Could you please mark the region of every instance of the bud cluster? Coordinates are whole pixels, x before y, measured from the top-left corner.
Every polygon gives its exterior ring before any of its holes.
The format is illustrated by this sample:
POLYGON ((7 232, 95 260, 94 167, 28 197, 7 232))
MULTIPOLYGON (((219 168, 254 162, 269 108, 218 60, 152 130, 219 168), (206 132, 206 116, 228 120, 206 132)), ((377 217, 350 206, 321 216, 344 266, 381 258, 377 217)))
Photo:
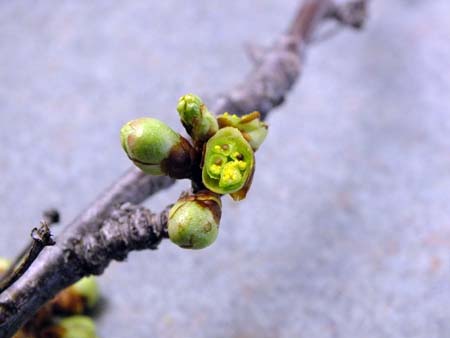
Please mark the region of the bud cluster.
POLYGON ((193 181, 194 193, 190 195, 183 195, 175 204, 169 212, 168 231, 170 239, 182 248, 200 249, 208 246, 216 240, 221 213, 220 195, 228 194, 236 201, 244 199, 251 185, 255 167, 255 158, 254 153, 261 145, 267 135, 268 127, 261 119, 257 111, 242 117, 225 113, 217 117, 212 114, 198 96, 189 93, 180 98, 177 105, 180 121, 191 138, 192 144, 164 123, 154 118, 140 118, 129 122, 121 128, 121 140, 122 146, 130 160, 144 172, 153 175, 165 175, 178 179, 187 178, 193 181))

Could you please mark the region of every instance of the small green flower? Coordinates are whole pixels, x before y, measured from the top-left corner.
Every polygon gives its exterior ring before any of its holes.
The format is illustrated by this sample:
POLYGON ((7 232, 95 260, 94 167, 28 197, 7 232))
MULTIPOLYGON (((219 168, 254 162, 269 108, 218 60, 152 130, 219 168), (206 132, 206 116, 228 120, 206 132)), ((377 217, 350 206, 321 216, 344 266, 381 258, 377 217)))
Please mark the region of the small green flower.
POLYGON ((177 109, 182 123, 188 133, 192 138, 195 144, 198 145, 203 143, 218 131, 218 123, 214 115, 210 113, 205 105, 198 96, 192 94, 188 94, 181 97, 178 102, 177 109))
POLYGON ((41 337, 62 338, 97 338, 95 324, 92 319, 86 316, 76 315, 78 316, 73 316, 62 319, 56 324, 49 327, 43 329, 41 333, 41 337))
POLYGON ((249 143, 252 147, 255 152, 263 142, 267 135, 268 127, 265 123, 260 120, 260 116, 259 112, 254 112, 240 117, 234 114, 225 113, 217 117, 218 123, 220 128, 228 127, 229 126, 234 127, 240 130, 244 137, 249 143))
POLYGON ((122 128, 120 133, 122 146, 128 156, 136 166, 146 173, 153 175, 167 175, 176 178, 188 178, 191 174, 192 166, 195 160, 195 151, 188 141, 181 136, 164 123, 154 118, 140 118, 126 123, 122 128))
POLYGON ((169 213, 168 226, 169 239, 182 248, 199 249, 204 248, 212 244, 217 237, 221 214, 221 202, 219 196, 209 191, 204 190, 192 195, 184 196, 179 199, 171 209, 169 213))
POLYGON ((239 130, 233 127, 226 127, 221 129, 212 137, 208 140, 204 154, 203 160, 202 179, 204 185, 210 190, 219 194, 235 193, 246 187, 246 184, 250 182, 254 168, 254 153, 248 142, 244 138, 239 130))

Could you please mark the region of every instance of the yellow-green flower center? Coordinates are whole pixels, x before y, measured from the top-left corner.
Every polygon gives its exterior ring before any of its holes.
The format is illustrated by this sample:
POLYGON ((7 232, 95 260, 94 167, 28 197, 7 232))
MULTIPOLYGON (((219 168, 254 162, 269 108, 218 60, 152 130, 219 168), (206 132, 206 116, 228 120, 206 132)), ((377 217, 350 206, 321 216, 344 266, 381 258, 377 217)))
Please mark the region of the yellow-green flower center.
POLYGON ((241 183, 243 177, 243 173, 247 167, 247 163, 244 160, 244 155, 239 152, 234 150, 234 145, 225 143, 219 145, 215 145, 212 150, 213 153, 207 164, 207 169, 208 175, 212 178, 219 180, 218 185, 222 188, 232 187, 233 186, 241 183))
POLYGON ((202 181, 208 189, 219 194, 234 193, 242 189, 249 180, 249 178, 252 173, 254 166, 254 157, 253 150, 240 131, 233 127, 226 127, 221 129, 213 136, 208 141, 205 147, 202 172, 202 181))

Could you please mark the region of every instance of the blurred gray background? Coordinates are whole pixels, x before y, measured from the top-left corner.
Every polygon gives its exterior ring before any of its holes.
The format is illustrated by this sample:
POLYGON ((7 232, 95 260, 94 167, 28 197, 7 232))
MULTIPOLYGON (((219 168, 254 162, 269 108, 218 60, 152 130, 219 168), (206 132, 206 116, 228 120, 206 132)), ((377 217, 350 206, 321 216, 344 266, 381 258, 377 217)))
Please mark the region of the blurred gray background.
MULTIPOLYGON (((333 39, 311 46, 303 76, 284 105, 269 116, 270 134, 257 155, 257 173, 248 199, 238 204, 225 197, 220 235, 215 245, 203 251, 185 251, 165 241, 157 251, 132 253, 126 263, 113 263, 98 281, 109 306, 97 320, 100 338, 145 337, 230 338, 393 337, 450 338, 450 1, 372 0, 369 23, 361 34, 345 29, 333 39)), ((209 101, 241 80, 251 68, 243 49, 244 42, 270 43, 286 26, 298 4, 298 0, 182 1, 104 1, 89 2, 61 1, 0 1, 0 198, 0 255, 11 257, 21 249, 45 208, 56 207, 61 211, 64 224, 69 222, 130 165, 119 145, 118 132, 123 123, 137 116, 156 116, 181 131, 175 108, 178 97, 188 92, 198 93, 209 101)), ((173 200, 188 184, 184 181, 150 199, 146 205, 157 212, 173 200)))

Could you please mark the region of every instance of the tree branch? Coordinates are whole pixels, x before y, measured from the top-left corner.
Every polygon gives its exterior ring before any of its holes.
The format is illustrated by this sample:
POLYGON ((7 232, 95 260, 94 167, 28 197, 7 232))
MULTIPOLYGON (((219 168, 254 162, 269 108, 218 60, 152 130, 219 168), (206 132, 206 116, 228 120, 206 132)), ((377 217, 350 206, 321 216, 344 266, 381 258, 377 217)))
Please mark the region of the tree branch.
POLYGON ((160 214, 156 214, 143 207, 134 205, 130 203, 124 203, 119 208, 114 210, 110 216, 102 224, 97 232, 88 234, 78 243, 74 246, 73 250, 78 258, 82 263, 84 270, 89 271, 94 274, 101 274, 107 266, 111 260, 123 261, 127 256, 130 251, 149 249, 156 249, 161 240, 167 237, 167 227, 168 215, 171 205, 167 207, 160 214))
POLYGON ((54 245, 55 243, 52 237, 48 224, 44 220, 41 224, 39 228, 33 228, 31 232, 31 238, 32 240, 30 244, 19 256, 16 262, 12 264, 11 268, 7 270, 0 280, 0 293, 6 289, 11 285, 24 274, 24 273, 38 256, 44 247, 54 245))
MULTIPOLYGON (((23 275, 0 295, 0 337, 10 337, 43 305, 60 291, 85 275, 102 273, 112 259, 123 260, 130 250, 155 249, 162 238, 166 237, 167 209, 158 215, 142 207, 136 206, 154 193, 171 185, 174 181, 166 177, 152 177, 132 168, 122 177, 93 204, 69 225, 52 247, 46 247, 23 275)), ((273 109, 282 103, 300 74, 304 57, 305 48, 320 21, 324 19, 334 18, 345 25, 360 28, 365 17, 365 11, 348 8, 365 9, 366 0, 351 0, 339 6, 330 0, 305 0, 302 4, 290 27, 265 54, 255 60, 254 68, 243 83, 218 99, 212 106, 212 111, 219 113, 227 111, 242 114, 256 110, 260 111, 263 118, 273 109), (359 20, 361 24, 353 24, 359 20)))

